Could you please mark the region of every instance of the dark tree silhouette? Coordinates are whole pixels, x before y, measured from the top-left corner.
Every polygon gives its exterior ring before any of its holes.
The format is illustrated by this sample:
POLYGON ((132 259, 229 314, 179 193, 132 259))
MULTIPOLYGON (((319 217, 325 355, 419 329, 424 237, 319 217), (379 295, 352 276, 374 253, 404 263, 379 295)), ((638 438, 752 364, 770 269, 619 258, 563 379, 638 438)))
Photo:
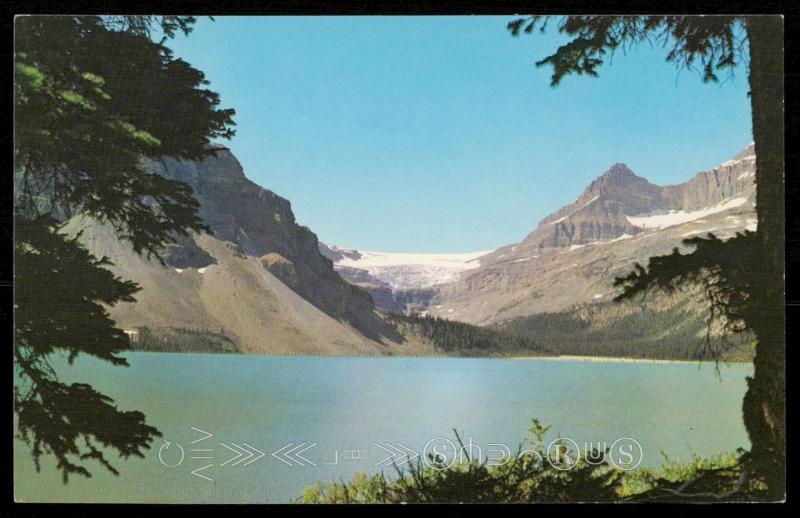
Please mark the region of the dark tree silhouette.
POLYGON ((757 233, 741 235, 724 243, 715 238, 686 240, 696 248, 693 253, 682 255, 676 251, 671 255, 651 259, 647 269, 638 264, 636 270, 616 283, 625 287, 622 297, 631 297, 649 288, 672 290, 699 281, 706 287, 712 316, 733 332, 748 327, 757 337, 753 376, 748 379, 748 390, 743 403, 743 417, 752 445, 748 460, 749 475, 765 481, 774 499, 784 498, 785 490, 785 404, 784 219, 783 18, 779 16, 571 16, 562 17, 530 16, 512 21, 508 26, 513 35, 543 31, 552 23, 570 40, 536 65, 553 67, 552 85, 556 86, 569 73, 597 76, 597 69, 616 51, 644 42, 662 45, 670 49, 666 59, 684 68, 700 70, 704 82, 717 81, 719 72, 730 71, 739 64, 748 64, 756 160, 757 210, 758 224, 757 233))
POLYGON ((109 317, 105 306, 132 300, 138 285, 115 276, 104 267, 112 263, 106 258, 96 258, 75 238, 60 232, 64 220, 78 212, 110 224, 121 239, 128 241, 136 252, 159 259, 162 246, 187 232, 207 230, 197 214, 198 205, 188 185, 166 179, 143 168, 142 157, 200 159, 208 153, 211 138, 232 136, 232 110, 218 109, 218 95, 204 88, 204 74, 174 56, 163 43, 177 32, 189 33, 194 20, 189 17, 26 16, 15 19, 14 141, 15 163, 14 249, 15 271, 15 404, 19 436, 29 444, 38 470, 42 454, 54 454, 66 484, 70 474, 91 475, 82 461, 96 460, 116 474, 105 453, 116 449, 121 457, 140 456, 159 433, 140 412, 119 410, 111 399, 83 383, 61 383, 47 360, 53 352, 66 351, 70 364, 81 352, 121 366, 128 362, 117 354, 130 345, 126 336, 109 317))

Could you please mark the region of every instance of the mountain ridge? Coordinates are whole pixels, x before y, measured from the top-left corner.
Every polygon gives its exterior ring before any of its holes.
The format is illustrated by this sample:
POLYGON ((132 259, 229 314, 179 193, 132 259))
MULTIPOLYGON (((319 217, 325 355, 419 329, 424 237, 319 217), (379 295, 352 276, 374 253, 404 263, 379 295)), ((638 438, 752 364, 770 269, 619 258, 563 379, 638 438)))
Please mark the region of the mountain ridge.
POLYGON ((610 299, 614 291, 611 286, 614 276, 627 273, 636 261, 646 263, 650 256, 666 253, 688 236, 725 229, 724 236, 729 237, 736 231, 755 228, 754 148, 751 143, 731 159, 707 171, 698 172, 687 181, 679 184, 659 186, 638 175, 623 163, 615 163, 591 182, 573 202, 549 214, 520 242, 507 245, 478 258, 479 267, 460 272, 457 280, 413 290, 387 289, 386 280, 379 272, 340 267, 341 262, 334 261, 335 268, 346 279, 369 290, 379 308, 395 311, 417 312, 482 325, 545 311, 559 311, 577 304, 601 302, 610 299), (575 280, 570 283, 564 281, 573 276, 575 280))
MULTIPOLYGON (((247 179, 238 161, 227 148, 218 147, 213 155, 196 163, 169 159, 145 164, 156 174, 188 183, 200 203, 200 215, 214 234, 191 234, 164 248, 165 266, 132 253, 104 224, 78 215, 65 226, 65 232, 78 234, 93 254, 112 258, 114 273, 142 284, 136 303, 109 307, 110 314, 123 328, 149 328, 151 342, 160 329, 181 344, 180 329, 235 347, 240 352, 259 354, 390 355, 441 355, 430 341, 402 336, 400 327, 377 310, 402 312, 491 327, 508 322, 531 337, 539 336, 529 326, 552 319, 517 320, 524 317, 559 311, 562 327, 574 314, 606 326, 624 317, 629 324, 650 317, 616 309, 609 303, 615 292, 610 280, 629 271, 633 264, 678 247, 683 238, 712 231, 724 238, 744 229, 754 229, 754 157, 748 148, 714 169, 697 174, 685 183, 663 187, 652 184, 621 163, 614 164, 587 186, 574 202, 546 216, 522 241, 492 251, 461 254, 393 254, 345 249, 320 242, 312 231, 296 222, 289 201, 247 179)), ((697 323, 697 304, 680 297, 656 304, 663 323, 686 316, 697 323)), ((593 331, 582 338, 590 344, 596 335, 593 331)))

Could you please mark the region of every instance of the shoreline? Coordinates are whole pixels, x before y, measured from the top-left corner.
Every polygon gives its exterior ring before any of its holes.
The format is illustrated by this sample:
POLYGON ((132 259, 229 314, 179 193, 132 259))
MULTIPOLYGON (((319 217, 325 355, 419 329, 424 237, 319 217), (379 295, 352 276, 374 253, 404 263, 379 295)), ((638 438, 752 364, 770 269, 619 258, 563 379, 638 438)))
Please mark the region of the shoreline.
POLYGON ((451 359, 484 360, 533 361, 572 361, 610 363, 642 363, 665 364, 752 364, 752 361, 722 360, 717 361, 711 360, 683 359, 666 359, 602 356, 570 355, 508 356, 414 355, 325 355, 303 354, 250 354, 239 352, 203 352, 144 350, 129 349, 122 353, 149 353, 187 355, 253 356, 264 357, 295 358, 305 357, 310 358, 353 358, 376 359, 451 359))
POLYGON ((721 360, 717 361, 713 360, 681 359, 663 359, 647 358, 625 357, 599 356, 571 355, 558 355, 556 356, 526 357, 525 356, 504 358, 511 360, 537 360, 560 361, 575 361, 598 362, 621 363, 664 363, 668 364, 677 363, 702 364, 712 364, 716 363, 723 364, 752 364, 752 360, 748 361, 721 360))

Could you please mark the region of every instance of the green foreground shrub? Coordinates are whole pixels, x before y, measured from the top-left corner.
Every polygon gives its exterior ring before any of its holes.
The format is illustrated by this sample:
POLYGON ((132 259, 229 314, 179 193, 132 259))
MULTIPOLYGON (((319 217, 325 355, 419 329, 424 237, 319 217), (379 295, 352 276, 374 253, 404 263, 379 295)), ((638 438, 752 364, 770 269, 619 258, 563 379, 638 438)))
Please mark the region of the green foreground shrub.
MULTIPOLYGON (((755 501, 763 499, 764 487, 747 479, 744 467, 747 455, 744 451, 710 458, 695 457, 689 462, 666 461, 659 469, 642 468, 626 471, 615 467, 608 461, 607 452, 594 451, 583 455, 567 470, 570 453, 564 442, 565 452, 559 459, 551 455, 549 462, 543 439, 549 428, 534 420, 530 438, 525 440, 517 454, 504 464, 491 466, 466 456, 448 467, 439 459, 429 456, 426 463, 420 460, 404 469, 395 466, 394 476, 389 478, 383 473, 371 475, 361 471, 350 482, 320 482, 306 488, 301 496, 295 499, 294 503, 522 503, 545 502, 736 501, 755 501)), ((455 434, 464 451, 464 445, 455 434)))

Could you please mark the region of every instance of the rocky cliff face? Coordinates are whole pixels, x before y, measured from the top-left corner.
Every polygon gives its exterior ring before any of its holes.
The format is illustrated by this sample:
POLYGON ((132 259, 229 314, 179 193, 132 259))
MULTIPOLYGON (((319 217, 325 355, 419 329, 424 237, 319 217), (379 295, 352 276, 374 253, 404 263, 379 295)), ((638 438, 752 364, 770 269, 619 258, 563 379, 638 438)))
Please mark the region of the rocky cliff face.
POLYGON ((687 183, 662 188, 662 197, 664 209, 695 211, 705 207, 710 207, 720 203, 724 200, 739 196, 746 196, 751 203, 755 203, 755 160, 754 145, 750 144, 733 158, 709 171, 699 173, 687 183))
POLYGON ((242 352, 277 354, 422 354, 426 351, 406 352, 402 337, 378 315, 367 291, 344 281, 334 270, 331 261, 320 254, 317 237, 307 228, 297 224, 288 201, 248 180, 236 158, 226 148, 218 147, 215 155, 198 162, 167 160, 144 164, 154 172, 189 184, 200 204, 199 214, 214 233, 185 236, 164 251, 166 266, 133 253, 127 244, 119 242, 108 226, 82 216, 71 219, 64 230, 71 233, 83 232, 81 240, 97 257, 108 256, 113 262, 112 270, 123 278, 134 280, 142 286, 135 303, 119 304, 109 309, 112 317, 124 328, 148 327, 155 332, 171 333, 186 330, 215 333, 228 339, 242 352))
MULTIPOLYGON (((217 146, 215 155, 198 162, 186 162, 169 159, 148 164, 158 174, 190 184, 200 205, 200 214, 217 239, 235 244, 241 254, 259 258, 263 267, 312 304, 335 319, 345 321, 372 339, 379 340, 385 337, 399 338, 373 311, 373 303, 366 291, 345 282, 334 271, 331 261, 320 253, 318 238, 308 228, 297 224, 289 201, 247 179, 239 162, 226 148, 217 146)), ((190 238, 171 248, 168 261, 178 268, 186 264, 185 257, 193 258, 188 264, 197 267, 204 266, 201 253, 190 238)))

